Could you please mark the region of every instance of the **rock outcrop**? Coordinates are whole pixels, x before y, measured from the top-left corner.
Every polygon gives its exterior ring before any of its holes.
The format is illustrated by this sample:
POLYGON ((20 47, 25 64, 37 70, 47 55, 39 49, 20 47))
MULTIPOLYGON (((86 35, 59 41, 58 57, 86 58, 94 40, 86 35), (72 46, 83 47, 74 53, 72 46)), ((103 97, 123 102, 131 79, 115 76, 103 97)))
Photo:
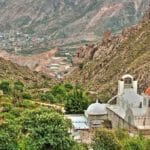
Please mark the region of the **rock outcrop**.
POLYGON ((139 88, 142 92, 148 86, 150 85, 150 74, 149 76, 150 68, 150 25, 149 14, 146 18, 137 25, 135 25, 132 27, 124 29, 118 36, 111 36, 107 43, 104 44, 103 41, 96 44, 87 45, 78 49, 76 56, 74 59, 74 63, 75 67, 74 71, 65 78, 70 81, 75 83, 78 82, 83 85, 89 90, 98 92, 103 95, 108 95, 113 94, 117 87, 117 81, 123 74, 128 73, 132 74, 136 78, 138 79, 140 86, 139 88))

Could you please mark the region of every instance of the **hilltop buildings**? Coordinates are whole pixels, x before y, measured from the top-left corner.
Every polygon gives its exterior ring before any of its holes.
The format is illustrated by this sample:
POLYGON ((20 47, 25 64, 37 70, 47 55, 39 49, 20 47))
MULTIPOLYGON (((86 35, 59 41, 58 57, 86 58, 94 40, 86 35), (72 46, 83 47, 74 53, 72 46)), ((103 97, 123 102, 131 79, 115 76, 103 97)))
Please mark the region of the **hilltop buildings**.
POLYGON ((145 135, 150 135, 150 88, 147 89, 146 92, 141 95, 137 93, 138 87, 138 82, 132 76, 127 74, 122 77, 118 82, 118 91, 117 95, 110 99, 107 104, 101 104, 97 101, 89 106, 85 111, 85 115, 68 115, 67 117, 71 119, 73 127, 71 131, 74 138, 79 141, 82 142, 90 142, 90 133, 94 128, 101 127, 106 127, 106 123, 107 123, 107 127, 112 128, 122 128, 126 129, 131 133, 132 133, 136 134, 140 132, 145 135))

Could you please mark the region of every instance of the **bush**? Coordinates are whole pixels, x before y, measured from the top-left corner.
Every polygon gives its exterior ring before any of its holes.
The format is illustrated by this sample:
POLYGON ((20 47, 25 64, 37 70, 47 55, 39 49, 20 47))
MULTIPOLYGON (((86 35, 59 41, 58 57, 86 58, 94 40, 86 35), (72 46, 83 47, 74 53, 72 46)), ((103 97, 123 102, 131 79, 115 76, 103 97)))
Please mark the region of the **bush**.
POLYGON ((128 138, 125 142, 123 146, 124 147, 123 150, 145 150, 143 140, 142 140, 139 138, 128 138))
POLYGON ((24 84, 20 81, 18 81, 14 83, 14 90, 16 90, 22 92, 23 92, 24 84))
POLYGON ((119 141, 120 140, 121 141, 129 138, 129 134, 128 133, 125 129, 119 129, 121 128, 117 129, 114 131, 115 134, 119 141))
POLYGON ((32 102, 27 100, 22 100, 24 101, 20 101, 16 103, 16 106, 19 107, 30 108, 34 108, 35 106, 32 102))
POLYGON ((3 110, 3 112, 10 112, 8 111, 12 110, 13 107, 11 103, 4 103, 2 104, 3 110))
POLYGON ((149 150, 150 148, 150 139, 146 139, 148 140, 145 140, 145 146, 144 144, 145 150, 149 150))
POLYGON ((17 141, 17 135, 18 131, 16 127, 12 125, 6 124, 1 124, 0 127, 0 150, 18 150, 17 141))
POLYGON ((0 117, 0 118, 4 118, 6 122, 9 122, 14 121, 15 117, 15 116, 8 112, 3 113, 0 117))
POLYGON ((66 94, 65 88, 61 85, 57 84, 59 85, 54 85, 56 86, 52 87, 51 92, 54 96, 60 95, 64 97, 66 94))
POLYGON ((55 98, 51 92, 52 91, 48 91, 46 92, 42 94, 41 94, 40 98, 41 96, 41 100, 46 101, 51 103, 55 103, 55 98))
POLYGON ((93 150, 121 150, 121 145, 113 132, 113 131, 108 130, 106 129, 97 129, 93 138, 93 142, 92 144, 93 150))
POLYGON ((11 114, 17 117, 19 117, 21 114, 23 110, 19 108, 13 108, 10 112, 11 114))
POLYGON ((82 63, 79 64, 79 69, 82 70, 84 66, 84 64, 82 63))
POLYGON ((68 91, 72 90, 73 88, 73 86, 71 84, 67 83, 65 84, 64 85, 65 89, 68 91))
POLYGON ((22 98, 25 99, 30 99, 28 100, 32 99, 32 97, 30 93, 26 92, 22 94, 22 98))
POLYGON ((11 90, 10 83, 7 81, 2 81, 0 84, 0 90, 2 90, 4 94, 10 94, 11 90))

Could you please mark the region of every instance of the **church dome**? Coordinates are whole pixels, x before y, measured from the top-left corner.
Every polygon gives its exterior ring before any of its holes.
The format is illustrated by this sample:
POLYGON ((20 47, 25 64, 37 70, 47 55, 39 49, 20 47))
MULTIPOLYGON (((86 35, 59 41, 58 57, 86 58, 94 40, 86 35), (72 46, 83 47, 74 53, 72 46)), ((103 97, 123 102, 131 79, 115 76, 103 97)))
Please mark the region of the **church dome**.
POLYGON ((107 104, 100 104, 97 100, 97 102, 90 105, 87 110, 87 114, 90 115, 103 115, 107 114, 106 105, 107 104))
POLYGON ((145 94, 150 96, 150 87, 148 87, 145 92, 145 94))

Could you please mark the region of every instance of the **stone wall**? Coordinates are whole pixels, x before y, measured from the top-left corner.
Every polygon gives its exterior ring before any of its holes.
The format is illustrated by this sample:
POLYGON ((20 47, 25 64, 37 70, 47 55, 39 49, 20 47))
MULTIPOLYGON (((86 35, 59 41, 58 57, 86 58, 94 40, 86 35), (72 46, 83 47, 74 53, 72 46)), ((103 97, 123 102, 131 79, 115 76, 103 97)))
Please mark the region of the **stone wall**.
POLYGON ((137 133, 138 131, 139 130, 135 127, 127 123, 129 122, 126 121, 122 118, 109 109, 107 107, 108 116, 108 120, 110 120, 112 124, 112 128, 121 128, 126 129, 130 132, 133 133, 137 133))
POLYGON ((107 119, 107 115, 89 115, 88 118, 88 123, 91 128, 102 127, 103 127, 103 123, 105 119, 106 120, 107 119))

